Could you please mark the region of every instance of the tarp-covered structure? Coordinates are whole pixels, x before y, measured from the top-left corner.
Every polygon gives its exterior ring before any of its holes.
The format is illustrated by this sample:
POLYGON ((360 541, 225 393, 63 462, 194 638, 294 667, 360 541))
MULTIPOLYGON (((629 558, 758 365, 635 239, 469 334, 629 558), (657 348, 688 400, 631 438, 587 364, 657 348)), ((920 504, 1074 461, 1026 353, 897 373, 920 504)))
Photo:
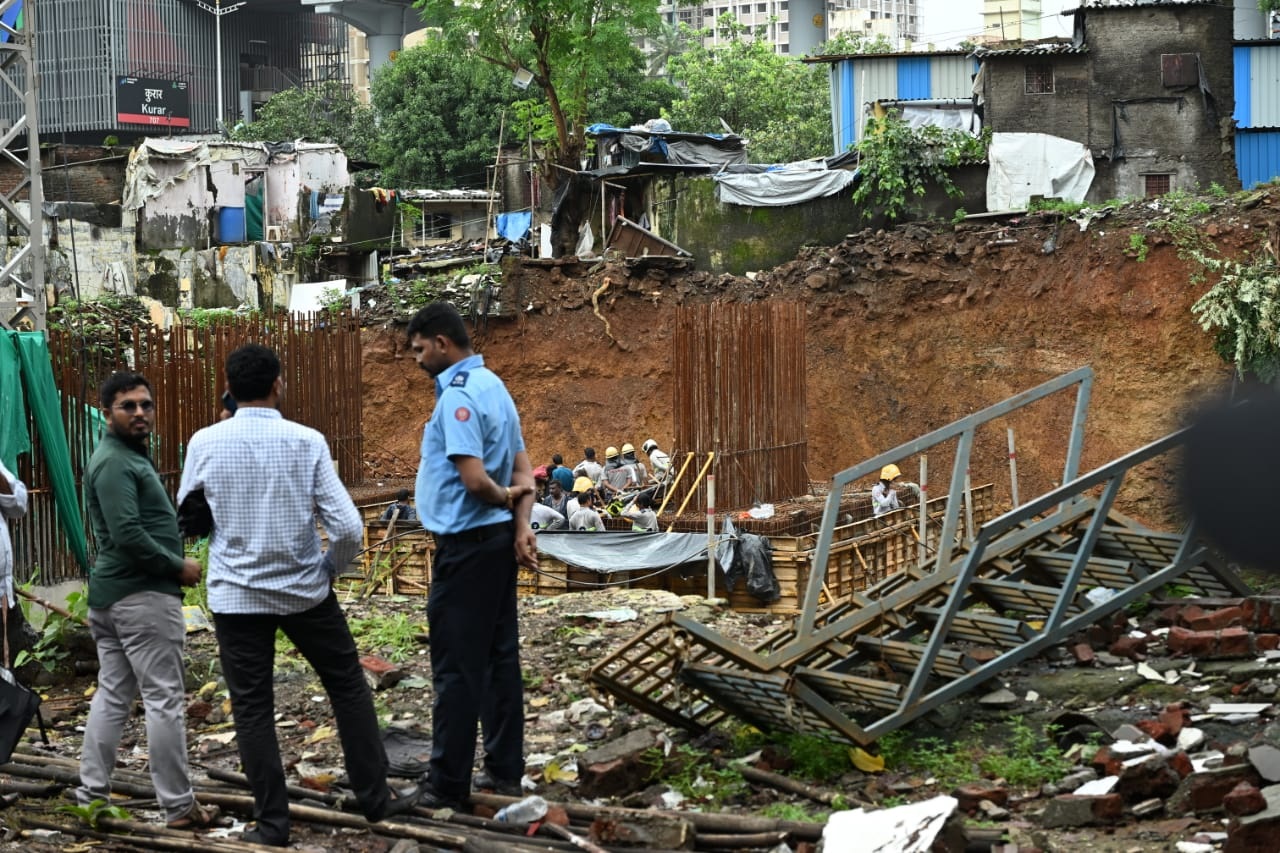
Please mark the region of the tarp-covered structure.
POLYGON ((992 211, 1024 209, 1033 195, 1083 203, 1094 177, 1094 166, 1092 154, 1087 146, 1071 140, 1042 133, 995 133, 988 151, 987 210, 992 211))
POLYGON ((649 128, 620 128, 605 124, 592 124, 587 129, 587 135, 596 139, 596 163, 597 167, 618 166, 631 166, 643 162, 660 162, 678 165, 720 165, 743 164, 747 163, 746 140, 735 134, 705 134, 674 131, 665 121, 649 122, 649 128))
POLYGON ((18 471, 17 456, 33 450, 27 427, 28 411, 39 437, 60 526, 68 547, 82 569, 87 572, 89 564, 86 537, 64 424, 62 419, 59 393, 55 383, 47 340, 43 333, 0 330, 0 458, 11 471, 18 471))

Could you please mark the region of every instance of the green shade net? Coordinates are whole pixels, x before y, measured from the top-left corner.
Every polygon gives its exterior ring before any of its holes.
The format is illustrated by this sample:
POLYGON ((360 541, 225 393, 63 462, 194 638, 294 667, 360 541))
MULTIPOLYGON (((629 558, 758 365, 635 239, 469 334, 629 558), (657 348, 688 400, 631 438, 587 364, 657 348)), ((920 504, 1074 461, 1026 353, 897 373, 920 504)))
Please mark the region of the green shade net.
POLYGON ((9 334, 0 334, 0 459, 8 470, 17 473, 17 455, 31 451, 21 388, 21 373, 17 345, 9 334))
MULTIPOLYGON (((32 413, 44 453, 60 525, 68 546, 82 570, 87 572, 89 567, 86 538, 65 429, 61 415, 59 392, 55 384, 47 342, 43 333, 6 331, 7 340, 0 350, 3 354, 15 349, 27 403, 32 413)), ((4 442, 8 440, 11 415, 6 411, 0 413, 5 430, 4 442)), ((22 416, 21 401, 16 399, 14 407, 25 440, 26 428, 21 423, 22 416)), ((3 364, 9 355, 0 355, 0 376, 9 376, 3 364)))

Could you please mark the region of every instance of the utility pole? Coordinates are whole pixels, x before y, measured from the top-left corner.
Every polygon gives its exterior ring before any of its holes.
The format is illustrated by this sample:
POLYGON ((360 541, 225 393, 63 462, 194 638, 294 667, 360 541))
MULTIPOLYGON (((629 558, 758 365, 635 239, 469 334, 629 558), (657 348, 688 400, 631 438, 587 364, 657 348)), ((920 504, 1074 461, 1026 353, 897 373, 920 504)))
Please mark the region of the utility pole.
POLYGON ((220 129, 223 121, 225 106, 223 91, 221 22, 222 17, 236 11, 245 5, 245 2, 239 2, 223 7, 220 0, 214 0, 214 5, 210 6, 201 0, 196 0, 196 4, 202 9, 215 16, 216 45, 217 105, 216 104, 217 122, 220 129))
POLYGON ((24 328, 44 331, 46 319, 45 250, 43 200, 39 138, 37 77, 34 50, 36 27, 36 8, 43 0, 0 0, 0 19, 5 19, 15 6, 22 6, 20 27, 0 24, 0 68, 6 69, 0 79, 10 92, 22 100, 23 114, 1 137, 0 155, 17 169, 22 177, 11 189, 0 193, 0 205, 17 231, 25 232, 26 242, 4 261, 0 269, 0 328, 24 328), (9 143, 21 140, 25 131, 25 160, 20 157, 21 147, 10 150, 9 143), (25 211, 17 206, 23 193, 28 204, 25 211), (15 296, 11 301, 5 296, 11 287, 15 296))

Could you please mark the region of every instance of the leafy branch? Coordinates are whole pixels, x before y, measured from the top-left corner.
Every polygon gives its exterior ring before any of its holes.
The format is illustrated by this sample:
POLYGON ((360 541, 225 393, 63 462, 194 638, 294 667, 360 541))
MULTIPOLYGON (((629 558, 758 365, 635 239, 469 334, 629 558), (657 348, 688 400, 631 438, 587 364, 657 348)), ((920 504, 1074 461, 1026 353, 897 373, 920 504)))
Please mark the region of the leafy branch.
POLYGON ((1219 281, 1193 305, 1191 310, 1205 331, 1216 329, 1215 349, 1224 360, 1233 364, 1241 375, 1251 373, 1264 382, 1270 382, 1280 374, 1280 267, 1273 256, 1261 254, 1246 262, 1216 258, 1192 249, 1188 254, 1210 272, 1219 274, 1219 281))
POLYGON ((858 143, 860 180, 852 193, 862 218, 867 219, 881 211, 891 222, 919 210, 919 203, 931 185, 935 185, 954 198, 962 197, 963 193, 950 177, 950 169, 966 162, 976 162, 985 157, 991 139, 989 129, 976 137, 965 132, 930 126, 914 129, 894 114, 869 121, 863 139, 858 143))

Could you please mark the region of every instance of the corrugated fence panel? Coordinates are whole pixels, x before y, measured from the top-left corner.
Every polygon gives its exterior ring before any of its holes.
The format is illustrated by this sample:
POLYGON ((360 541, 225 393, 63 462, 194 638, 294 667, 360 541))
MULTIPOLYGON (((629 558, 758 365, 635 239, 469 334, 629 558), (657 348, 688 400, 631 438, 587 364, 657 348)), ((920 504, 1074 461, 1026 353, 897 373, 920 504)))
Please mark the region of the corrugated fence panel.
POLYGON ((897 86, 899 99, 927 99, 931 97, 930 72, 930 60, 927 56, 918 58, 897 58, 897 86))
POLYGON ((1237 130, 1235 137, 1236 163, 1242 186, 1247 190, 1260 183, 1265 183, 1280 175, 1280 130, 1237 130))
POLYGON ((974 62, 968 56, 941 56, 930 58, 930 90, 927 97, 937 99, 953 98, 968 99, 972 96, 972 80, 971 76, 974 72, 974 62))
POLYGON ((854 60, 854 79, 856 95, 854 102, 855 114, 854 120, 855 138, 860 138, 865 122, 865 113, 867 104, 879 100, 893 100, 899 98, 897 60, 892 58, 854 60))
MULTIPOLYGON (((1249 85, 1245 91, 1249 94, 1247 123, 1241 125, 1246 127, 1267 128, 1280 127, 1280 45, 1253 45, 1248 47, 1249 54, 1249 85)), ((1244 98, 1237 88, 1237 102, 1244 98)))
POLYGON ((1238 46, 1233 49, 1234 86, 1235 102, 1233 117, 1237 123, 1238 128, 1246 128, 1251 126, 1251 110, 1252 89, 1250 77, 1251 59, 1251 48, 1238 46))
POLYGON ((854 64, 847 59, 832 65, 831 72, 832 106, 834 151, 837 155, 846 151, 857 142, 857 124, 858 116, 854 72, 854 64))

